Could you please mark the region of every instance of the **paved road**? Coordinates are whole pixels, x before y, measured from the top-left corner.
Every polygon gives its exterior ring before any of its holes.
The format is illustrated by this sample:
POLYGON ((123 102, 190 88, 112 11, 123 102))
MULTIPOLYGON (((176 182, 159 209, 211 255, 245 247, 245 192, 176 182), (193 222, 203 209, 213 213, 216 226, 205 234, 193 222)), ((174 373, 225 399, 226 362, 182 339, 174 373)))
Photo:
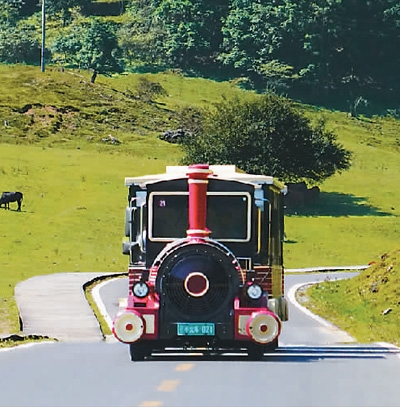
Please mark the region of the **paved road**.
POLYGON ((113 273, 60 273, 55 274, 36 276, 16 284, 15 295, 23 328, 24 335, 40 335, 67 341, 103 340, 103 336, 99 328, 99 324, 85 296, 84 285, 91 281, 113 275, 113 273))
MULTIPOLYGON (((284 324, 281 350, 274 354, 267 354, 261 362, 250 362, 241 354, 224 355, 218 358, 199 355, 165 354, 154 356, 148 361, 133 363, 129 360, 127 346, 116 342, 70 342, 47 344, 19 348, 0 352, 0 406, 55 406, 83 407, 122 406, 161 407, 174 406, 201 407, 321 406, 332 407, 363 406, 398 407, 400 398, 400 360, 397 348, 377 344, 367 346, 351 342, 341 343, 346 336, 329 326, 322 325, 319 321, 302 314, 300 310, 290 305, 291 321, 284 324)), ((111 289, 112 284, 103 286, 103 297, 110 295, 109 304, 117 304, 120 293, 111 289)), ((299 284, 299 279, 311 279, 309 275, 299 276, 287 276, 286 288, 299 284)))
POLYGON ((302 349, 289 348, 274 356, 266 356, 263 362, 250 362, 239 356, 229 356, 212 360, 202 357, 160 356, 146 362, 132 363, 127 357, 126 346, 116 343, 110 344, 98 342, 92 343, 57 343, 50 345, 43 345, 0 353, 0 406, 54 407, 151 406, 219 407, 304 406, 310 407, 355 406, 398 407, 400 398, 398 382, 400 365, 400 360, 386 348, 340 347, 335 348, 313 347, 302 349))

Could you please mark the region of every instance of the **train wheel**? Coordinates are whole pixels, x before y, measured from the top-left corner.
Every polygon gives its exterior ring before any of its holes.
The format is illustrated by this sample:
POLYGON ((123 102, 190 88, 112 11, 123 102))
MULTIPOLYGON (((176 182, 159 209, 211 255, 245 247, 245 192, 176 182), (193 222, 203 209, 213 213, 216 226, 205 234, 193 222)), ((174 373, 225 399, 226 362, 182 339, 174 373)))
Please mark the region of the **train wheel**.
POLYGON ((265 346, 263 345, 256 344, 252 344, 247 347, 247 351, 249 359, 252 360, 257 361, 262 360, 263 356, 264 356, 265 346))
POLYGON ((144 342, 137 342, 139 343, 134 343, 130 344, 130 352, 131 360, 134 361, 143 361, 146 357, 151 355, 152 350, 148 344, 144 342))

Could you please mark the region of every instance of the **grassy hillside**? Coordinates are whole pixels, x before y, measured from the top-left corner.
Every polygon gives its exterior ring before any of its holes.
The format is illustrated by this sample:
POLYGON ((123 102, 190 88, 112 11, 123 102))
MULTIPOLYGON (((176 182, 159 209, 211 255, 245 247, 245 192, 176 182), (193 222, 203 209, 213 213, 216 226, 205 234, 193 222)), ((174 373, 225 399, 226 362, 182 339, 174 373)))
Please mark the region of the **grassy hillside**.
MULTIPOLYGON (((318 263, 322 265, 335 265, 366 264, 380 254, 398 247, 400 240, 399 204, 400 192, 398 187, 400 180, 400 150, 399 122, 390 118, 353 119, 340 112, 324 113, 329 127, 333 129, 345 147, 353 152, 353 162, 350 171, 335 175, 321 185, 321 201, 318 207, 305 210, 296 215, 286 217, 287 236, 290 243, 286 244, 286 259, 295 258, 297 267, 307 266, 318 263)), ((287 265, 291 268, 291 262, 287 265)))
POLYGON ((72 271, 126 271, 128 258, 121 253, 127 190, 124 184, 124 177, 163 172, 166 165, 176 165, 181 154, 177 147, 162 141, 157 137, 161 132, 177 126, 175 113, 179 106, 208 103, 238 90, 232 84, 186 79, 178 74, 142 75, 121 76, 117 78, 99 77, 95 84, 90 84, 90 74, 86 72, 48 70, 41 74, 38 67, 0 65, 0 79, 3 87, 0 97, 0 191, 20 190, 24 193, 22 213, 15 212, 16 205, 11 203, 11 211, 0 210, 0 333, 18 331, 18 314, 13 297, 15 284, 34 275, 72 271), (154 83, 161 83, 167 93, 162 99, 155 101, 138 92, 139 78, 145 78, 154 83), (110 135, 119 140, 120 144, 104 142, 110 135))
MULTIPOLYGON (((22 212, 0 210, 0 333, 17 331, 18 319, 12 292, 16 283, 33 275, 73 271, 125 271, 128 259, 121 254, 126 193, 123 177, 164 171, 166 165, 176 164, 181 154, 178 147, 159 140, 158 134, 178 125, 177 112, 180 106, 204 105, 236 94, 247 98, 250 94, 236 88, 233 83, 221 83, 200 79, 186 78, 176 73, 137 75, 123 75, 108 78, 100 76, 93 85, 89 81, 90 73, 47 69, 43 74, 38 67, 0 66, 1 93, 0 99, 0 187, 2 191, 21 190, 25 196, 22 212), (138 92, 141 77, 161 85, 166 92, 164 96, 149 98, 138 92), (111 136, 119 139, 120 144, 105 142, 111 136)), ((345 113, 300 106, 312 119, 324 115, 328 126, 337 133, 341 142, 355 154, 351 171, 336 175, 322 184, 320 205, 286 215, 285 263, 287 268, 326 265, 366 264, 383 253, 396 249, 400 240, 400 197, 399 122, 388 118, 352 119, 345 113)))
POLYGON ((77 148, 84 142, 86 148, 93 147, 98 150, 104 148, 103 137, 116 136, 124 145, 124 150, 137 155, 149 154, 153 157, 157 156, 158 147, 154 140, 145 136, 154 135, 156 131, 174 124, 174 118, 163 105, 154 103, 145 103, 137 97, 134 81, 119 89, 113 88, 109 81, 101 81, 101 77, 95 85, 90 83, 88 73, 68 71, 64 72, 49 69, 41 75, 36 67, 18 67, 0 66, 0 76, 3 82, 4 91, 0 98, 0 116, 4 125, 0 137, 1 142, 30 145, 35 144, 47 147, 77 148))
POLYGON ((400 346, 400 250, 396 250, 389 253, 382 254, 372 266, 353 279, 320 283, 308 289, 307 294, 312 300, 304 304, 314 312, 327 318, 362 342, 379 341, 389 342, 400 346))

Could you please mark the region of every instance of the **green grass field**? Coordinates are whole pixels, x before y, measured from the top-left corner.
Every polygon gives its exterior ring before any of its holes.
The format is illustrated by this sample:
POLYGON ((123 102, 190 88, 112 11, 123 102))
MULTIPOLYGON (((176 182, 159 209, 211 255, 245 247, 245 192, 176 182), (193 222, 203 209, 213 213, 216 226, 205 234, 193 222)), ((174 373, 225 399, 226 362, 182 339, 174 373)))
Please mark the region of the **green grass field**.
MULTIPOLYGON (((400 346, 400 264, 399 260, 400 249, 388 253, 384 253, 371 267, 352 279, 340 281, 327 281, 308 288, 305 295, 308 300, 304 305, 320 315, 328 319, 353 336, 360 342, 367 342, 384 341, 400 346)), ((300 295, 300 303, 304 297, 300 295)))
POLYGON ((49 149, 32 146, 0 144, 0 160, 1 188, 6 191, 15 190, 23 191, 24 199, 21 213, 16 211, 16 204, 10 203, 11 211, 0 209, 0 268, 0 309, 2 330, 15 330, 18 322, 13 300, 13 290, 16 283, 35 275, 69 271, 115 271, 120 272, 125 270, 127 258, 121 255, 121 245, 124 228, 123 221, 126 202, 126 192, 123 178, 128 175, 139 175, 149 171, 163 171, 166 164, 174 163, 173 161, 149 159, 118 153, 111 154, 80 150, 49 149))
POLYGON ((286 266, 306 267, 318 264, 324 266, 367 264, 382 253, 397 248, 400 243, 400 207, 399 203, 400 193, 398 186, 400 181, 400 172, 398 122, 391 119, 374 118, 368 121, 352 119, 343 113, 333 112, 329 115, 324 113, 328 120, 328 124, 337 134, 345 147, 353 152, 353 162, 350 170, 334 176, 327 180, 321 185, 321 199, 318 207, 306 209, 294 216, 286 216, 286 232, 289 243, 285 244, 286 266))
MULTIPOLYGON (((128 257, 121 255, 126 199, 124 177, 164 171, 166 165, 177 164, 181 154, 177 146, 160 141, 157 137, 161 132, 177 126, 176 111, 180 106, 201 106, 233 95, 252 96, 229 83, 220 83, 201 79, 187 78, 175 73, 145 75, 149 80, 160 83, 168 94, 149 103, 136 98, 136 92, 139 75, 123 75, 110 78, 100 77, 93 86, 89 84, 89 74, 85 72, 62 72, 50 69, 41 75, 39 67, 0 66, 0 79, 4 90, 0 97, 0 189, 4 191, 21 190, 25 196, 22 213, 0 209, 0 334, 18 331, 18 318, 13 292, 16 283, 35 275, 71 271, 126 271, 128 257), (101 141, 110 134, 121 141, 121 145, 111 145, 101 141)), ((323 115, 329 127, 334 130, 345 147, 353 151, 353 165, 349 171, 334 176, 321 185, 320 204, 286 216, 285 264, 287 268, 365 264, 378 258, 381 254, 400 247, 400 192, 398 187, 400 179, 400 122, 389 118, 352 119, 345 113, 303 106, 305 114, 313 118, 323 115)))

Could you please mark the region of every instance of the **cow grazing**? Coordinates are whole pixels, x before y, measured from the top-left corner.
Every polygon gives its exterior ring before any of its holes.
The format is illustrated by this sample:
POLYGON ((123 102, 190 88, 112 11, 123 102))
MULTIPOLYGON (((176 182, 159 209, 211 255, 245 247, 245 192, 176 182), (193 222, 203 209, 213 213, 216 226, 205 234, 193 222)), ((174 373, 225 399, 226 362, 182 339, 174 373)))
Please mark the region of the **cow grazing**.
POLYGON ((21 207, 23 198, 23 194, 20 192, 3 192, 0 198, 0 208, 3 204, 5 209, 9 209, 9 204, 12 202, 17 202, 18 206, 18 211, 21 211, 21 207))

